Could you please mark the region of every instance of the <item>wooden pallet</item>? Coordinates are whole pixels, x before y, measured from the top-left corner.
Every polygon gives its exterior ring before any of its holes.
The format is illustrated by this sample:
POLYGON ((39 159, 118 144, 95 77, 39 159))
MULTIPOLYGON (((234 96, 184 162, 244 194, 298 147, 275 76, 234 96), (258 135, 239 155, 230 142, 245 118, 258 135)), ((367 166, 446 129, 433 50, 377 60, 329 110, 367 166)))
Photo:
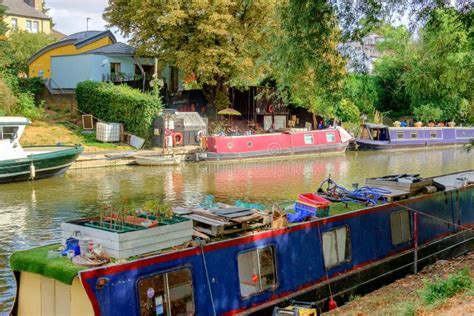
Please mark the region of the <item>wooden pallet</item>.
POLYGON ((268 224, 268 218, 256 212, 253 214, 240 217, 227 218, 207 211, 194 210, 192 213, 184 216, 193 220, 195 230, 211 236, 217 237, 262 227, 268 224))

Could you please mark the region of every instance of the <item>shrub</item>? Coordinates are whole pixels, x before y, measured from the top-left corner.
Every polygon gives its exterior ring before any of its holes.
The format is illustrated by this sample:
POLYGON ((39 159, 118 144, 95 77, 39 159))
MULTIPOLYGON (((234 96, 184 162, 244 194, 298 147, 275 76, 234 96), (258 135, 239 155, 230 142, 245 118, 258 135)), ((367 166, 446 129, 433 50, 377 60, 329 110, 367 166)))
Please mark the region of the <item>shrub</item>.
POLYGON ((41 108, 36 107, 33 94, 29 92, 20 92, 18 85, 18 78, 11 76, 0 76, 0 115, 19 115, 34 119, 42 117, 43 112, 41 108))
POLYGON ((414 112, 416 119, 426 123, 431 121, 435 121, 439 120, 442 116, 443 114, 443 110, 431 104, 426 104, 418 107, 414 109, 414 112))
POLYGON ((343 99, 337 107, 336 112, 336 116, 344 122, 352 122, 354 123, 359 122, 360 117, 360 113, 359 109, 352 101, 345 99, 343 99))
POLYGON ((123 123, 127 131, 131 133, 149 140, 151 137, 151 128, 153 119, 158 113, 162 107, 161 100, 149 94, 143 93, 136 89, 124 85, 116 86, 111 83, 86 81, 78 84, 76 91, 76 97, 79 110, 85 113, 91 114, 105 121, 123 123))
POLYGON ((471 281, 469 270, 466 268, 462 270, 448 276, 446 280, 439 279, 432 282, 427 282, 422 290, 420 294, 424 301, 428 304, 432 304, 440 300, 452 297, 459 292, 472 288, 472 279, 471 281))

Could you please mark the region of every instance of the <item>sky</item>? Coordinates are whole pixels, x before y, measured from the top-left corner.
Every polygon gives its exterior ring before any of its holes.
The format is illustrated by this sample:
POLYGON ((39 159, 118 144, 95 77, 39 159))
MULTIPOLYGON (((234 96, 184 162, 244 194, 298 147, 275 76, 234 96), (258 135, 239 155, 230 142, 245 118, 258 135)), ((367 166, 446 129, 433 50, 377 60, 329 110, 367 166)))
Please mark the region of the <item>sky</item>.
MULTIPOLYGON (((89 16, 89 30, 106 30, 106 23, 102 17, 102 13, 107 4, 107 0, 45 0, 47 8, 51 8, 48 14, 52 17, 55 24, 54 28, 59 31, 67 35, 86 30, 87 23, 87 19, 89 16)), ((114 31, 118 41, 124 41, 124 39, 119 32, 114 31)))

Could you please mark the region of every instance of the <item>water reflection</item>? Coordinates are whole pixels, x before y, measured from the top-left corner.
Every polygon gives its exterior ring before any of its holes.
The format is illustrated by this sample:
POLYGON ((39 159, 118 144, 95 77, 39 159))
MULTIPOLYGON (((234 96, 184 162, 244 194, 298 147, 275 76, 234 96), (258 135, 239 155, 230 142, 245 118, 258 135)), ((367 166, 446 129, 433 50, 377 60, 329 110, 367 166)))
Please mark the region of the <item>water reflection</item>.
POLYGON ((44 180, 32 183, 18 183, 0 186, 0 310, 9 310, 15 290, 12 276, 8 269, 8 257, 13 251, 61 239, 59 228, 62 221, 96 214, 98 208, 104 204, 118 204, 124 201, 137 205, 158 196, 173 204, 190 205, 196 204, 208 194, 215 194, 220 201, 231 201, 237 199, 245 199, 251 201, 269 202, 293 199, 298 193, 314 191, 329 174, 338 183, 349 187, 352 183, 363 183, 365 178, 394 173, 421 173, 424 177, 474 168, 474 156, 459 149, 446 148, 441 150, 422 150, 403 152, 350 152, 345 155, 308 158, 284 159, 276 161, 242 162, 235 163, 189 164, 182 167, 121 167, 105 169, 93 169, 70 171, 66 176, 44 180))

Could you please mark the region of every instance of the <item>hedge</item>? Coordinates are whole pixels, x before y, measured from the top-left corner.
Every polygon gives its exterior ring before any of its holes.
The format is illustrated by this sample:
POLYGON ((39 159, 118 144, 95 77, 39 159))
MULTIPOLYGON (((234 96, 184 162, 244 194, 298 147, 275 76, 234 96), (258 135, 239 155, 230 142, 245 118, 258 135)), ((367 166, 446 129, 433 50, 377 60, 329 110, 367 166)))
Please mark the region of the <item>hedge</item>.
POLYGON ((79 110, 87 114, 91 114, 100 119, 109 122, 114 122, 123 123, 126 131, 137 136, 150 140, 153 120, 162 108, 161 100, 151 95, 132 88, 125 85, 115 85, 111 83, 90 81, 85 81, 78 84, 76 91, 76 97, 79 110))

